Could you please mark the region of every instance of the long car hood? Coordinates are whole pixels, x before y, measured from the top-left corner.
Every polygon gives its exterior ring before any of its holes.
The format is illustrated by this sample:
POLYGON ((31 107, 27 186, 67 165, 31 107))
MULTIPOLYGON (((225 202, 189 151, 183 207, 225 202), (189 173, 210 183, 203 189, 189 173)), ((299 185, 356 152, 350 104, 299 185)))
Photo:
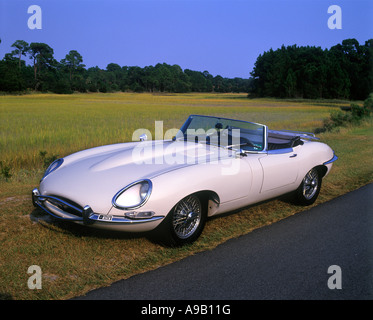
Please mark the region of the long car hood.
POLYGON ((71 200, 83 206, 90 205, 95 212, 105 213, 110 210, 112 198, 118 191, 134 181, 146 178, 151 179, 161 174, 199 163, 214 161, 232 156, 232 151, 212 146, 188 142, 174 141, 151 141, 136 143, 127 143, 95 148, 76 153, 66 157, 62 166, 50 174, 42 181, 40 188, 41 194, 60 196, 71 200))

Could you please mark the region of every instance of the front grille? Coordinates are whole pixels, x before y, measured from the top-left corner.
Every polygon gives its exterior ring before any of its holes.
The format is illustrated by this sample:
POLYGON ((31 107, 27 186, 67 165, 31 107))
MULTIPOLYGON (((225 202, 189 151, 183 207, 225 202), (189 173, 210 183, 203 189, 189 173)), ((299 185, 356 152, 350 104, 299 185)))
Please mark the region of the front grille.
POLYGON ((58 207, 58 208, 67 213, 80 217, 82 217, 83 209, 81 206, 72 201, 65 198, 59 197, 57 197, 53 195, 54 196, 48 196, 46 200, 48 202, 54 206, 58 207))

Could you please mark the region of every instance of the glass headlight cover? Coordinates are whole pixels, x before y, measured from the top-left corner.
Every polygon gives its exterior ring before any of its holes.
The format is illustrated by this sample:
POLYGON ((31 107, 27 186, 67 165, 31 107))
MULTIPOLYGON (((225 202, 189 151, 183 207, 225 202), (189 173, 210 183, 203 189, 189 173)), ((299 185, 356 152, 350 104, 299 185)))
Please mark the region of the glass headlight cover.
POLYGON ((45 172, 43 177, 42 177, 41 181, 48 175, 52 172, 56 170, 62 165, 64 161, 63 158, 60 158, 51 163, 45 172))
POLYGON ((141 207, 147 201, 150 196, 152 189, 152 182, 147 179, 143 180, 140 180, 132 183, 119 191, 113 198, 112 203, 116 208, 121 209, 135 209, 141 207))

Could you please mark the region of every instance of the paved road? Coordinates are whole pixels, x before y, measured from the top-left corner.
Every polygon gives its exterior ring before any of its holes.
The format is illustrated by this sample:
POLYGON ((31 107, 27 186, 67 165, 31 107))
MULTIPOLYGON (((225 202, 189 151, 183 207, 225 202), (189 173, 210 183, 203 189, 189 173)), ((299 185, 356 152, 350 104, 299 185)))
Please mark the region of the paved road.
POLYGON ((360 189, 266 227, 254 231, 244 236, 230 240, 213 250, 197 254, 167 266, 117 282, 108 287, 95 290, 78 299, 150 299, 154 300, 161 299, 221 300, 234 299, 373 299, 373 209, 372 205, 373 183, 360 189), (334 271, 328 274, 328 268, 334 264, 340 267, 342 289, 329 290, 328 279, 339 275, 334 271))

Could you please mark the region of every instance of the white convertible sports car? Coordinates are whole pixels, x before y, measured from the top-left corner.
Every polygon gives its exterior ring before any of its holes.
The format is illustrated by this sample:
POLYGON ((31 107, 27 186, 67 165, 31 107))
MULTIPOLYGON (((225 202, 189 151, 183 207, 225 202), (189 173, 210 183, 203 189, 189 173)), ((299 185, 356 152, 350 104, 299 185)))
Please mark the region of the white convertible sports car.
POLYGON ((103 146, 82 151, 57 160, 51 164, 44 174, 39 188, 32 191, 33 204, 54 217, 94 227, 131 232, 143 232, 152 230, 166 238, 171 244, 178 245, 190 243, 198 238, 204 227, 206 218, 227 212, 288 193, 293 192, 298 203, 309 205, 315 201, 320 191, 322 179, 329 173, 333 163, 337 158, 332 149, 310 133, 289 131, 274 131, 261 124, 209 116, 191 115, 173 138, 168 140, 147 141, 146 136, 141 136, 140 141, 103 146))

